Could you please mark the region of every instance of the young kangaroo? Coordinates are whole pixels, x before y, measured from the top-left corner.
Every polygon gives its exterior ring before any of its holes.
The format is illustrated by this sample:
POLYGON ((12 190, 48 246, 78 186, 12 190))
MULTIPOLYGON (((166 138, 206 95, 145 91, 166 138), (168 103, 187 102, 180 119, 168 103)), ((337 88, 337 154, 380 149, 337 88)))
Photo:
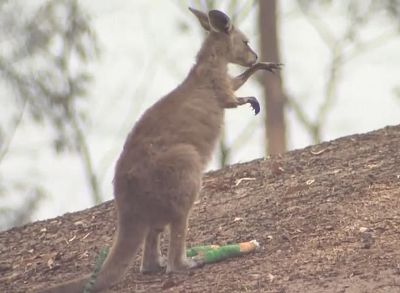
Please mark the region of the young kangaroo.
MULTIPOLYGON (((197 17, 202 27, 209 32, 197 56, 196 63, 183 83, 148 109, 136 124, 127 139, 116 165, 114 181, 115 202, 118 218, 115 240, 111 250, 98 276, 92 291, 97 292, 108 288, 122 277, 140 246, 144 243, 141 271, 146 272, 160 271, 165 264, 167 273, 183 271, 200 266, 194 260, 186 258, 185 249, 185 240, 189 214, 201 186, 202 174, 216 144, 224 119, 224 109, 233 108, 248 103, 259 113, 258 101, 253 97, 236 97, 233 92, 241 87, 252 74, 261 69, 273 72, 281 67, 277 63, 256 63, 257 55, 248 45, 248 40, 243 33, 233 26, 228 16, 217 10, 211 10, 208 15, 200 11, 190 8, 191 12, 197 17), (159 244, 159 234, 169 225, 170 234, 168 255, 165 261, 161 255, 159 244), (227 73, 228 62, 250 67, 239 76, 232 78, 227 73)), ((68 293, 81 292, 89 277, 89 275, 39 292, 68 293)))

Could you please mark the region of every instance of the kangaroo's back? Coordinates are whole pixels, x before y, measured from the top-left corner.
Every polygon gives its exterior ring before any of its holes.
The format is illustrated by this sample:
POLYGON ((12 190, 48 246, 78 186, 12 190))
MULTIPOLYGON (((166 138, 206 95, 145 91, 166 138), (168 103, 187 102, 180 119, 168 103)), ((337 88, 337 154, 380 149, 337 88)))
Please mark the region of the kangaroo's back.
POLYGON ((129 134, 118 162, 117 172, 115 177, 118 177, 119 172, 126 172, 126 168, 130 168, 134 161, 136 166, 142 164, 147 165, 148 161, 153 159, 156 152, 161 153, 167 149, 174 145, 183 143, 192 145, 197 151, 201 159, 202 167, 205 167, 211 155, 223 124, 224 116, 224 109, 220 107, 214 93, 212 86, 207 85, 203 86, 195 81, 202 78, 196 76, 195 70, 192 70, 188 77, 181 85, 166 96, 161 99, 154 105, 146 111, 129 134))

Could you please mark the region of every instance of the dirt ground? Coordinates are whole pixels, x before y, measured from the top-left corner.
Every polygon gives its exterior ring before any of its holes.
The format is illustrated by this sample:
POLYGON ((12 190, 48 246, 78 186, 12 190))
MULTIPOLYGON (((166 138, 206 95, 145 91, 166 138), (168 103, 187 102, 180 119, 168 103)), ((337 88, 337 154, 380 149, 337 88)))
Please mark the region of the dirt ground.
MULTIPOLYGON (((183 274, 169 276, 164 273, 145 275, 139 274, 139 255, 124 279, 108 292, 328 292, 365 293, 400 292, 400 125, 364 134, 351 136, 290 152, 284 155, 232 166, 206 175, 201 201, 194 206, 188 236, 188 246, 203 244, 223 244, 256 239, 261 245, 260 250, 252 254, 231 259, 183 274)), ((91 271, 96 255, 103 246, 111 245, 113 234, 115 230, 113 202, 108 202, 90 209, 27 225, 0 233, 0 292, 29 292, 34 288, 67 280, 91 271)), ((164 252, 167 243, 163 241, 164 252)))

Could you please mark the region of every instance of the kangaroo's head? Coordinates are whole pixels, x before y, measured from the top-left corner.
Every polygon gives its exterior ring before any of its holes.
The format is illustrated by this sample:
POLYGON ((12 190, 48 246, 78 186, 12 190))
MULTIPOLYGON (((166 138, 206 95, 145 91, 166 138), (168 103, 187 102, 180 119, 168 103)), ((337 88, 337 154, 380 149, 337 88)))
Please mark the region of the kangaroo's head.
POLYGON ((239 29, 235 28, 230 19, 226 14, 218 10, 212 10, 207 14, 192 8, 188 8, 198 19, 202 27, 210 33, 208 41, 214 44, 216 50, 226 58, 228 62, 248 67, 254 64, 257 60, 257 54, 250 48, 248 39, 239 29))

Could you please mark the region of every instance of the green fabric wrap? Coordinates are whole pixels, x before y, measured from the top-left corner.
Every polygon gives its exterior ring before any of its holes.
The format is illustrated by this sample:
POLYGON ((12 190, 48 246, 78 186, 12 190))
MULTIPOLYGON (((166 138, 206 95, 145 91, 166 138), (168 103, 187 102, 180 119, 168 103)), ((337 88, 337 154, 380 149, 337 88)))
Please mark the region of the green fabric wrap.
POLYGON ((240 246, 237 244, 233 244, 231 245, 227 245, 219 247, 206 246, 202 246, 194 247, 188 250, 187 251, 187 257, 195 257, 195 259, 201 260, 207 263, 211 263, 220 261, 230 257, 237 256, 241 254, 240 250, 240 246))
POLYGON ((187 257, 192 257, 196 256, 200 254, 204 254, 205 251, 212 250, 218 248, 220 248, 213 245, 207 245, 205 246, 196 246, 189 249, 187 249, 186 253, 187 257))

